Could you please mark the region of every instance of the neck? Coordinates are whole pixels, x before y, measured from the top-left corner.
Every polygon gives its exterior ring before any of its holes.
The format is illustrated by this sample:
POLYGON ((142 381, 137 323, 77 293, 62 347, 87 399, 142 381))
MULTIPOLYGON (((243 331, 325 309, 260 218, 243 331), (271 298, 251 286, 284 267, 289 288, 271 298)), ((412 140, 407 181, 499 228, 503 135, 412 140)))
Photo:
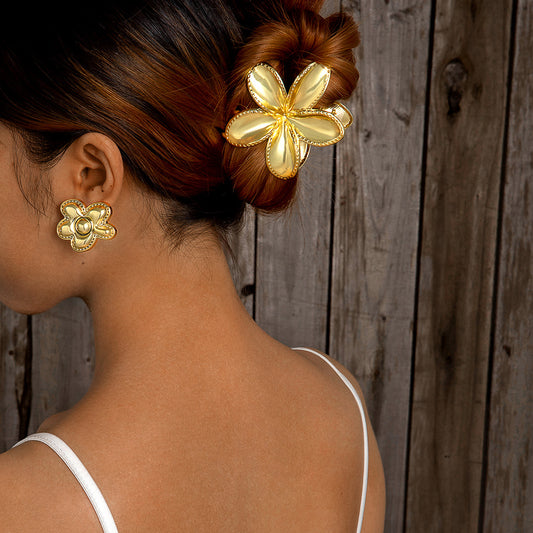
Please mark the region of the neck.
POLYGON ((169 416, 176 411, 176 395, 193 397, 210 388, 208 384, 218 380, 220 384, 233 382, 235 376, 228 376, 244 366, 237 363, 257 351, 257 346, 273 342, 252 320, 237 295, 223 251, 217 244, 186 249, 175 255, 162 255, 155 261, 152 253, 136 256, 135 261, 127 260, 106 273, 105 279, 90 283, 91 291, 85 299, 92 313, 95 337, 95 371, 90 390, 79 404, 88 407, 93 414, 100 413, 103 406, 110 411, 123 405, 134 405, 136 413, 149 418, 154 415, 154 405, 168 407, 169 416))

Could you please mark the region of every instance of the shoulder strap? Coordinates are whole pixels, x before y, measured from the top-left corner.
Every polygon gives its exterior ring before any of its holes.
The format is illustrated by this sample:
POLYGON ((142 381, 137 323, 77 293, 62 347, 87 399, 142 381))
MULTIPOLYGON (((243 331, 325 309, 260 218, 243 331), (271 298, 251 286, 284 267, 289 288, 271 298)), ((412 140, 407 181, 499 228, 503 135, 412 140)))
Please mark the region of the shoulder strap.
POLYGON ((100 490, 87 470, 80 460, 70 447, 60 438, 50 433, 41 432, 32 434, 16 443, 13 448, 25 442, 32 440, 43 442, 51 448, 64 462, 74 475, 87 495, 97 515, 104 532, 105 533, 118 533, 114 520, 107 504, 100 490))
POLYGON ((364 461, 363 480, 362 495, 358 520, 357 533, 361 532, 367 490, 368 478, 368 436, 366 420, 362 402, 358 394, 352 384, 346 377, 330 360, 320 353, 312 349, 301 347, 296 347, 292 350, 303 350, 315 354, 325 361, 336 373, 338 375, 354 396, 360 412, 362 420, 364 445, 364 461))

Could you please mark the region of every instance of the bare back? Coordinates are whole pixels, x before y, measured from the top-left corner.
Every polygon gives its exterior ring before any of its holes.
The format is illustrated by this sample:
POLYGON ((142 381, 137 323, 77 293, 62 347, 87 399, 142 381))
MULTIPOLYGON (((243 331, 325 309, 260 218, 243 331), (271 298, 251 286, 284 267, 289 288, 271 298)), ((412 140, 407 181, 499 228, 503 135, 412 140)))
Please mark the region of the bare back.
MULTIPOLYGON (((134 421, 122 420, 107 426, 105 419, 99 428, 76 425, 61 415, 40 426, 39 431, 48 431, 63 439, 77 454, 98 485, 110 508, 119 531, 206 531, 235 532, 310 531, 355 532, 363 493, 363 430, 361 417, 352 394, 330 367, 315 354, 286 350, 264 360, 265 364, 250 371, 246 380, 236 380, 231 385, 231 394, 213 384, 202 398, 181 398, 177 394, 175 424, 163 433, 156 423, 141 432, 134 421)), ((3 507, 2 524, 12 524, 12 531, 25 530, 99 532, 103 530, 87 497, 73 475, 51 449, 39 442, 27 442, 1 455, 0 467, 3 481, 0 496, 12 504, 3 507)), ((372 429, 367 417, 369 448, 369 475, 362 532, 383 531, 384 499, 383 469, 372 429)), ((348 378, 362 398, 359 388, 352 375, 335 363, 348 378)))

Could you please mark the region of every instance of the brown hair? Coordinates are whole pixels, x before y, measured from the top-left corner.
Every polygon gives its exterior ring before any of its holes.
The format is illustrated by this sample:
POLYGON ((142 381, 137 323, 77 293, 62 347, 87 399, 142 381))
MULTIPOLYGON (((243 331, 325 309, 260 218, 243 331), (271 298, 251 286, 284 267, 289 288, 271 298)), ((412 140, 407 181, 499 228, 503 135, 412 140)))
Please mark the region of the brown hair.
POLYGON ((323 1, 263 0, 258 3, 216 0, 160 1, 112 0, 77 5, 72 12, 54 12, 50 5, 19 18, 16 26, 7 16, 0 25, 0 120, 22 134, 28 155, 38 164, 52 166, 74 139, 89 131, 98 131, 112 138, 120 149, 127 169, 141 184, 168 200, 168 227, 173 226, 176 237, 194 222, 204 222, 222 231, 240 220, 246 201, 262 211, 280 211, 293 200, 297 179, 278 180, 266 168, 263 143, 253 148, 235 148, 221 137, 226 124, 236 111, 257 107, 247 91, 245 80, 248 70, 259 62, 268 62, 279 71, 287 87, 310 62, 316 61, 332 68, 332 78, 319 107, 350 96, 358 80, 352 49, 360 43, 357 26, 350 16, 339 13, 324 19, 318 13, 323 1))

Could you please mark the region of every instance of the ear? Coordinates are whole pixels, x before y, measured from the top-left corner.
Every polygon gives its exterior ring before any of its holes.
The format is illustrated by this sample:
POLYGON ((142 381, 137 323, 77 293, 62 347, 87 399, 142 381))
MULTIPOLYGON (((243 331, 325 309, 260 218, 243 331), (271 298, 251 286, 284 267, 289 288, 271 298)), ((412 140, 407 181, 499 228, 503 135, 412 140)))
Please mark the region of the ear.
POLYGON ((79 199, 87 205, 99 201, 104 201, 113 206, 116 202, 122 188, 124 176, 124 168, 122 156, 116 143, 103 134, 92 132, 83 135, 72 143, 52 172, 54 175, 52 180, 54 192, 59 203, 67 199, 74 198, 79 199))

